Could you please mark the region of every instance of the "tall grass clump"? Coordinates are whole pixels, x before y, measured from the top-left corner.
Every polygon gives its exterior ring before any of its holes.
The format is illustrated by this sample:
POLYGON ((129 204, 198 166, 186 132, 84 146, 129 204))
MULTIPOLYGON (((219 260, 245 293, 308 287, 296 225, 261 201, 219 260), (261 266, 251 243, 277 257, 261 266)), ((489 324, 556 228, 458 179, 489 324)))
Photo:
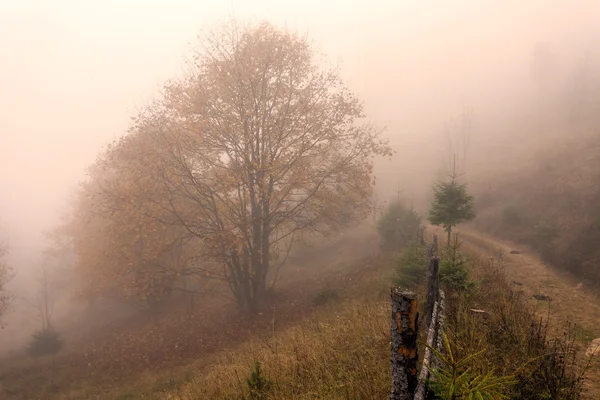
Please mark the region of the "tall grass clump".
POLYGON ((576 330, 570 325, 566 325, 563 336, 550 337, 547 321, 538 317, 533 309, 527 305, 527 299, 519 292, 514 291, 508 282, 500 265, 492 262, 479 261, 477 271, 480 277, 477 287, 468 296, 462 295, 449 297, 446 328, 448 336, 452 339, 454 355, 458 359, 482 352, 484 356, 471 359, 473 373, 485 376, 492 371, 500 376, 511 376, 515 379, 506 393, 509 399, 540 399, 573 400, 580 398, 583 387, 583 377, 587 366, 580 363, 579 353, 580 347, 575 339, 576 330))

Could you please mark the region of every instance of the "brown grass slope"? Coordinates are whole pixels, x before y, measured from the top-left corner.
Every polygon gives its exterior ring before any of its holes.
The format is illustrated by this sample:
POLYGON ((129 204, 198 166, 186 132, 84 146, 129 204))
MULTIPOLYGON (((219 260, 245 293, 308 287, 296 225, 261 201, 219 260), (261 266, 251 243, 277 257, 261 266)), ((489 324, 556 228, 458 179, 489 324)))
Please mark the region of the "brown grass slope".
POLYGON ((550 142, 538 144, 538 149, 526 151, 523 160, 505 160, 506 169, 497 170, 492 174, 474 175, 470 187, 477 195, 477 217, 475 224, 478 229, 523 245, 528 245, 540 253, 544 261, 573 273, 595 284, 600 284, 600 128, 560 138, 553 137, 550 142))
MULTIPOLYGON (((502 264, 504 272, 512 289, 522 294, 522 307, 532 306, 539 317, 549 320, 550 336, 557 337, 563 335, 566 323, 575 324, 574 333, 578 342, 587 349, 591 340, 600 336, 600 300, 594 292, 586 290, 577 286, 577 281, 569 274, 550 268, 532 252, 526 252, 528 249, 513 242, 500 240, 493 237, 462 228, 459 236, 465 241, 465 248, 477 255, 498 260, 502 252, 502 264), (540 301, 535 299, 535 294, 541 294, 548 297, 551 301, 540 301), (517 249, 526 253, 516 254, 510 254, 510 252, 517 249)), ((600 399, 600 360, 597 356, 592 359, 590 367, 586 372, 582 399, 600 399)), ((580 354, 579 362, 584 363, 588 361, 583 350, 580 354)))
MULTIPOLYGON (((149 375, 117 398, 178 399, 376 399, 389 397, 389 317, 390 309, 388 295, 390 277, 376 276, 367 269, 362 272, 363 279, 345 285, 347 291, 318 312, 285 329, 273 329, 269 336, 255 338, 222 352, 187 370, 185 382, 175 378, 165 385, 164 375, 149 375), (257 360, 261 367, 261 379, 251 379, 257 360)), ((455 351, 462 357, 485 349, 485 353, 470 365, 478 373, 516 374, 519 383, 502 390, 512 399, 549 398, 565 400, 579 399, 579 383, 565 384, 564 380, 577 379, 582 367, 567 362, 566 375, 561 377, 561 366, 553 363, 561 357, 568 357, 578 344, 570 341, 557 343, 574 347, 558 348, 545 338, 543 326, 532 337, 531 327, 537 327, 535 313, 524 296, 513 290, 506 274, 487 260, 488 251, 484 247, 473 248, 472 275, 479 283, 471 294, 448 292, 447 332, 455 344, 455 351), (474 307, 487 310, 486 317, 470 312, 474 307), (562 383, 554 378, 564 378, 562 383)), ((394 259, 381 256, 374 260, 375 270, 387 270, 395 264, 394 259)), ((420 350, 422 355, 425 329, 421 329, 420 350)), ((417 289, 423 299, 422 287, 417 289)))
POLYGON ((378 239, 372 227, 364 226, 347 232, 337 239, 297 252, 281 276, 272 299, 273 305, 260 315, 245 315, 225 299, 209 294, 198 299, 197 312, 191 316, 185 314, 183 307, 168 310, 162 315, 151 319, 141 316, 107 326, 87 335, 81 343, 70 343, 67 349, 57 355, 34 359, 19 357, 0 360, 0 399, 76 399, 115 398, 114 388, 126 387, 148 375, 166 377, 166 384, 159 378, 156 385, 169 385, 172 372, 181 381, 182 375, 173 371, 187 370, 189 366, 206 363, 213 355, 249 340, 270 335, 275 317, 278 329, 294 324, 318 310, 320 304, 326 303, 332 298, 341 297, 346 290, 360 290, 360 282, 367 282, 380 276, 373 259, 378 247, 378 239))
MULTIPOLYGON (((185 357, 132 364, 130 369, 117 369, 116 374, 98 366, 83 364, 80 355, 53 357, 6 366, 0 370, 0 398, 19 399, 255 399, 374 399, 387 397, 389 389, 389 288, 397 258, 388 254, 365 257, 357 249, 365 249, 364 240, 373 236, 368 235, 345 239, 333 249, 351 257, 334 257, 339 265, 320 265, 323 271, 303 281, 295 278, 284 284, 276 307, 252 318, 232 315, 223 333, 205 337, 221 338, 213 346, 195 351, 196 337, 185 342, 189 354, 185 357), (257 360, 261 363, 262 393, 252 393, 248 381, 257 360)), ((504 374, 513 372, 529 361, 530 356, 521 351, 532 321, 532 315, 518 296, 513 296, 503 275, 488 275, 481 262, 474 262, 473 275, 482 283, 471 296, 457 296, 459 301, 449 309, 463 310, 449 317, 449 333, 462 344, 459 349, 467 355, 486 347, 486 355, 476 367, 484 372, 493 368, 504 374), (516 343, 507 341, 505 332, 496 330, 505 315, 516 315, 505 328, 519 333, 516 343), (486 322, 468 311, 472 308, 483 308, 497 316, 486 322), (467 325, 470 329, 455 329, 467 325)), ((139 345, 147 348, 150 355, 160 343, 142 341, 139 345)), ((101 359, 108 363, 116 361, 112 353, 101 359)), ((524 370, 533 373, 538 370, 533 364, 524 370)), ((115 339, 112 344, 118 348, 124 344, 115 339)), ((175 325, 170 332, 175 336, 177 329, 175 325)), ((171 340, 168 336, 161 335, 162 340, 171 340)), ((476 252, 486 254, 485 247, 476 252)), ((574 397, 553 397, 567 400, 574 397)), ((328 264, 335 260, 326 258, 328 264)))

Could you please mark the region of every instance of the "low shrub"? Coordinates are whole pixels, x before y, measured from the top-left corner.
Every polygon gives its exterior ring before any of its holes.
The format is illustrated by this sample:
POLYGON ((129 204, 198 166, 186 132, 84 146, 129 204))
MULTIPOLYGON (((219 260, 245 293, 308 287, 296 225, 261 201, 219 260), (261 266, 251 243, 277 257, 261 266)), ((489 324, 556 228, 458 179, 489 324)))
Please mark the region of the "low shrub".
POLYGON ((266 400, 271 386, 270 380, 265 377, 263 372, 259 361, 255 360, 254 364, 250 371, 250 375, 246 381, 248 389, 249 394, 247 398, 249 400, 266 400))
POLYGON ((318 292, 313 301, 314 306, 321 306, 335 300, 339 297, 337 292, 333 289, 328 287, 324 287, 323 289, 318 292))
POLYGON ((408 244, 409 242, 421 239, 423 233, 422 220, 415 210, 406 206, 400 201, 390 203, 383 215, 378 222, 378 231, 382 240, 382 247, 387 250, 391 250, 400 249, 408 244))
POLYGON ((470 292, 475 286, 475 282, 471 280, 471 269, 468 258, 460 251, 461 244, 456 233, 453 237, 453 241, 444 253, 440 262, 440 282, 443 288, 449 293, 466 294, 470 292))
POLYGON ((538 241, 542 242, 542 243, 550 241, 557 237, 559 233, 559 228, 553 220, 549 218, 541 218, 534 226, 535 231, 535 235, 538 241))
POLYGON ((493 400, 498 399, 508 399, 506 394, 516 382, 513 376, 509 375, 505 376, 496 376, 493 371, 489 371, 485 374, 473 372, 471 365, 473 360, 484 355, 485 349, 479 351, 473 354, 467 355, 461 359, 456 358, 454 354, 453 346, 447 336, 443 334, 444 353, 431 348, 432 352, 438 357, 442 364, 442 368, 435 368, 431 371, 435 379, 429 384, 437 398, 442 400, 479 399, 493 400))
POLYGON ((462 259, 458 262, 454 262, 451 260, 441 260, 440 265, 440 281, 445 290, 449 292, 462 293, 469 293, 475 286, 475 282, 470 279, 470 270, 467 261, 462 259))
POLYGON ((402 252, 397 263, 397 268, 396 277, 394 281, 395 286, 410 288, 421 285, 425 281, 427 274, 427 260, 426 247, 413 243, 402 252))
POLYGON ((32 339, 29 346, 28 351, 31 356, 42 356, 57 353, 62 347, 63 343, 58 332, 51 328, 46 328, 35 332, 32 336, 32 339))
POLYGON ((520 209, 514 205, 508 205, 503 209, 501 217, 503 223, 512 226, 519 226, 523 225, 526 221, 526 217, 520 209))

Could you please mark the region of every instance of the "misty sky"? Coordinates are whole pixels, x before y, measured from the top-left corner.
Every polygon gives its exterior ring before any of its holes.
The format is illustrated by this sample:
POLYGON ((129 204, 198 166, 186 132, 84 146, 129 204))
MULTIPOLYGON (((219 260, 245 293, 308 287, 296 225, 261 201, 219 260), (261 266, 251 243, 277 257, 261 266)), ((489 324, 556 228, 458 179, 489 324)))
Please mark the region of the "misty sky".
POLYGON ((351 88, 364 100, 371 119, 380 126, 386 125, 395 147, 400 151, 408 146, 425 151, 425 138, 438 134, 442 123, 460 111, 460 103, 508 105, 527 75, 527 58, 535 42, 549 42, 564 47, 579 38, 593 33, 597 39, 600 19, 600 1, 510 1, 425 1, 357 1, 145 0, 0 0, 0 205, 0 234, 8 235, 15 256, 34 261, 40 246, 40 231, 51 227, 66 210, 70 194, 103 145, 124 132, 135 109, 153 96, 165 80, 180 73, 186 51, 202 29, 210 29, 230 17, 244 21, 269 20, 276 24, 308 35, 329 58, 332 63, 341 63, 342 74, 351 88))

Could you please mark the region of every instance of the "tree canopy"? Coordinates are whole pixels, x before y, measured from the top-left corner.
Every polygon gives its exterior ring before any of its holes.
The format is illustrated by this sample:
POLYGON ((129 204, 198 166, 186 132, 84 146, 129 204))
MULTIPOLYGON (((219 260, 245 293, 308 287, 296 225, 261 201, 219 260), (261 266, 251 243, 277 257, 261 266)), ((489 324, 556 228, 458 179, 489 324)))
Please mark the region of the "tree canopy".
POLYGON ((473 196, 469 195, 467 191, 467 185, 458 183, 453 175, 449 181, 439 181, 434 184, 433 189, 434 198, 429 211, 429 221, 434 225, 442 225, 448 234, 448 245, 450 242, 452 228, 457 225, 465 221, 471 220, 475 217, 474 202, 473 196))
POLYGON ((232 24, 210 34, 196 51, 188 73, 184 78, 167 82, 163 95, 137 115, 128 134, 110 146, 90 169, 87 180, 82 184, 71 228, 78 259, 78 268, 88 281, 105 282, 104 291, 119 282, 121 292, 135 291, 135 295, 160 297, 162 289, 173 287, 184 276, 218 279, 227 282, 238 304, 253 309, 267 288, 267 274, 295 240, 310 232, 328 234, 368 215, 372 191, 374 156, 391 156, 391 150, 376 128, 366 120, 361 103, 342 82, 337 69, 324 69, 306 39, 263 22, 257 26, 245 27, 232 24))

